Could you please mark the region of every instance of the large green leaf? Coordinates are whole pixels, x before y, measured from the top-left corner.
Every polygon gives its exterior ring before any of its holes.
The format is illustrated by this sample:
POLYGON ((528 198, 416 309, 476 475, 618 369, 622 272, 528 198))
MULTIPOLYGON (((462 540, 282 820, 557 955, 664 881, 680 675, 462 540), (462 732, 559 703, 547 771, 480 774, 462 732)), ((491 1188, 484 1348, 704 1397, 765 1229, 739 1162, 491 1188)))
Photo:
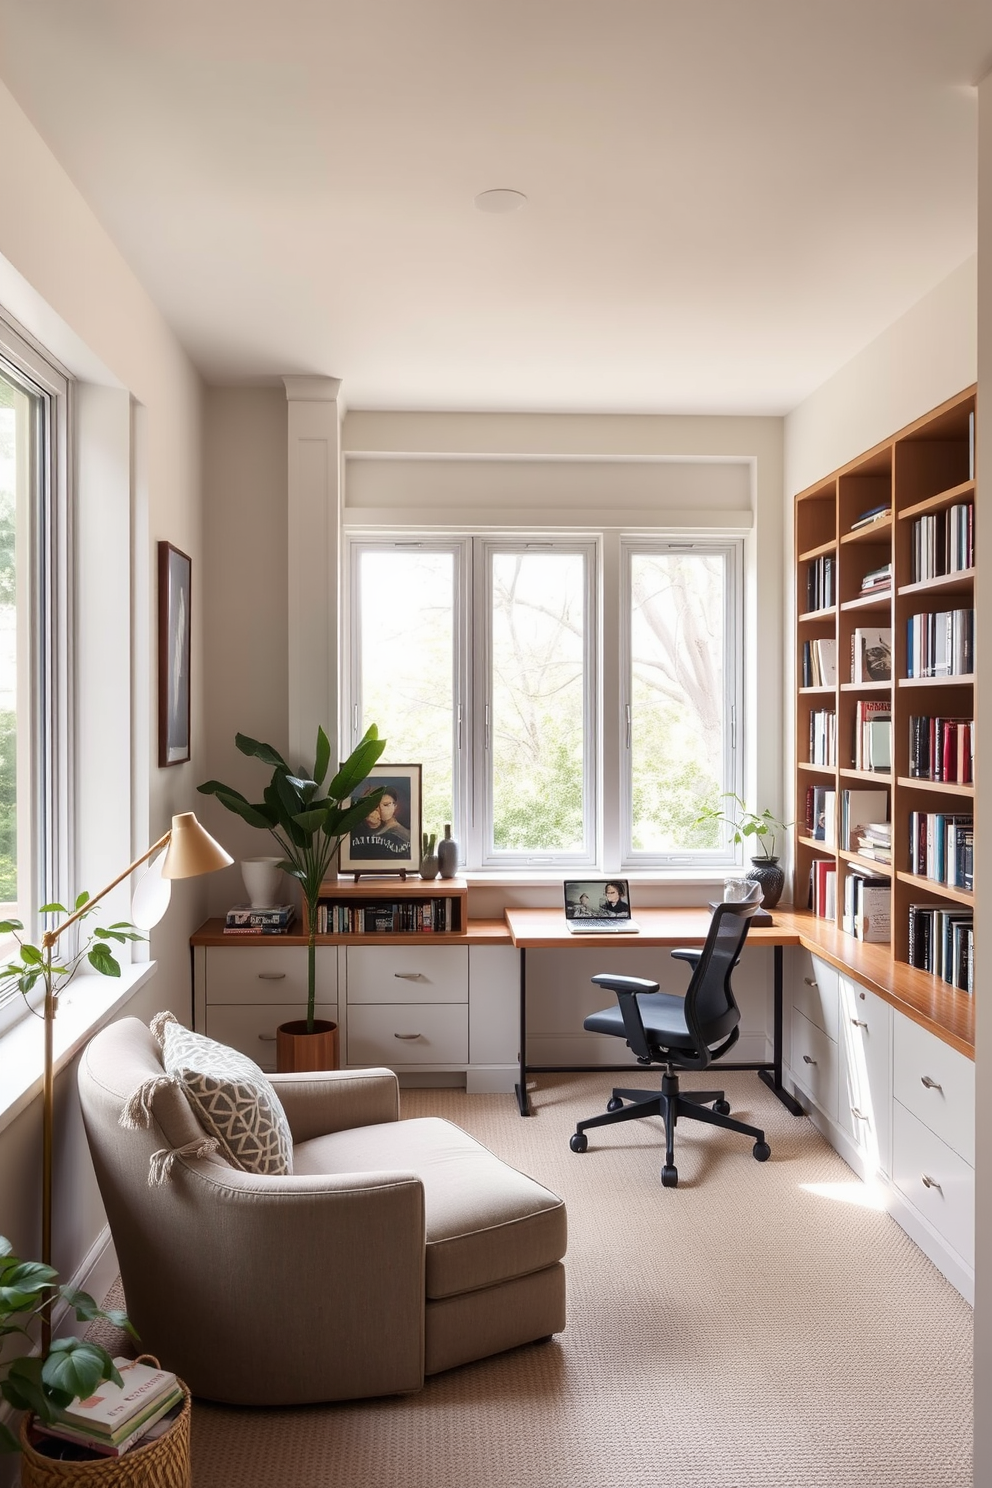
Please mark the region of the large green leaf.
POLYGON ((276 769, 288 771, 289 767, 280 754, 270 745, 253 739, 238 732, 235 739, 236 747, 246 755, 257 758, 276 769))
POLYGON ((317 740, 314 769, 314 778, 318 786, 323 784, 329 766, 330 756, 330 744, 327 736, 322 727, 318 726, 317 740))
POLYGON ((57 1273, 52 1267, 41 1262, 19 1260, 14 1256, 4 1263, 1 1273, 3 1288, 15 1288, 34 1292, 38 1295, 55 1281, 57 1273))
POLYGON ((42 1379, 45 1389, 51 1393, 65 1392, 70 1400, 76 1397, 86 1399, 103 1380, 110 1380, 119 1385, 123 1383, 120 1374, 107 1350, 100 1345, 84 1339, 68 1338, 54 1340, 42 1369, 42 1379))
POLYGON ((87 959, 92 967, 102 975, 113 977, 120 977, 121 970, 109 947, 104 943, 99 943, 91 948, 87 955, 87 959))
POLYGON ((295 823, 307 833, 312 834, 317 832, 324 828, 329 812, 329 808, 325 807, 308 810, 300 813, 294 817, 295 823))
POLYGON ((24 928, 23 923, 19 920, 13 918, 8 920, 0 921, 0 934, 5 935, 24 928))
POLYGON ((310 803, 317 789, 317 782, 309 777, 301 776, 287 776, 287 780, 300 795, 303 803, 310 803))
POLYGON ((42 1360, 37 1357, 22 1357, 12 1361, 6 1378, 0 1386, 0 1392, 9 1403, 19 1410, 30 1410, 46 1421, 52 1419, 52 1411, 42 1384, 42 1360))
POLYGON ((36 946, 29 944, 25 944, 21 946, 20 955, 23 962, 33 966, 40 965, 43 961, 42 953, 36 946))
POLYGON ((249 825, 267 831, 273 825, 268 816, 256 805, 249 803, 242 798, 223 791, 217 791, 217 798, 226 808, 244 819, 249 825))
POLYGON ((347 807, 337 808, 328 813, 328 820, 323 830, 328 838, 341 838, 359 825, 374 807, 378 805, 385 790, 385 786, 374 789, 347 807))
POLYGON ((352 796, 360 785, 366 780, 373 766, 377 763, 385 748, 386 741, 366 736, 340 768, 328 788, 328 795, 339 801, 352 796))

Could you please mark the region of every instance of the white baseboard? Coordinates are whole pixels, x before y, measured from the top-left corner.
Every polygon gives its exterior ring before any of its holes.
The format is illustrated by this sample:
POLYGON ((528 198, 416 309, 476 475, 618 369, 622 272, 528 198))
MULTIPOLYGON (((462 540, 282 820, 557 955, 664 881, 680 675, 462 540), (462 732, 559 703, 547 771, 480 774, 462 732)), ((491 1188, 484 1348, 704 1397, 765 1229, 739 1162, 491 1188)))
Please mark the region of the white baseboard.
MULTIPOLYGON (((100 1305, 120 1273, 109 1227, 105 1225, 67 1284, 78 1290, 87 1291, 100 1305)), ((53 1336, 82 1336, 89 1324, 78 1322, 72 1309, 61 1301, 53 1311, 53 1336)), ((16 1488, 19 1481, 19 1455, 3 1453, 0 1457, 0 1488, 16 1488)), ((0 1402, 0 1420, 16 1432, 18 1416, 5 1402, 0 1402)))

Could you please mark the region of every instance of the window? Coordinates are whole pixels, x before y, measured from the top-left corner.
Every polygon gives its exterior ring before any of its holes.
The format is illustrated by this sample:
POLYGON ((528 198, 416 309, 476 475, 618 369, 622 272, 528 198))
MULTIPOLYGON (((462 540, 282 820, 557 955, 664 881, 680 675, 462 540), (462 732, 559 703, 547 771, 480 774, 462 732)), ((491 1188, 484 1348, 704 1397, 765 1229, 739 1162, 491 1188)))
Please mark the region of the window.
POLYGON ((373 721, 386 738, 389 761, 424 763, 424 828, 436 832, 450 821, 467 868, 600 865, 603 869, 732 861, 715 828, 696 826, 700 811, 740 784, 735 734, 741 681, 741 546, 739 542, 605 541, 595 538, 441 537, 350 538, 349 650, 352 744, 373 721), (600 762, 619 759, 608 773, 600 762))
MULTIPOLYGON (((67 627, 65 623, 66 462, 67 384, 65 378, 22 338, 0 322, 0 915, 19 918, 35 931, 38 907, 59 892, 69 848, 66 838, 66 749, 67 627)), ((20 995, 14 994, 11 1012, 20 1011, 20 995)), ((0 955, 11 948, 0 944, 0 955)))

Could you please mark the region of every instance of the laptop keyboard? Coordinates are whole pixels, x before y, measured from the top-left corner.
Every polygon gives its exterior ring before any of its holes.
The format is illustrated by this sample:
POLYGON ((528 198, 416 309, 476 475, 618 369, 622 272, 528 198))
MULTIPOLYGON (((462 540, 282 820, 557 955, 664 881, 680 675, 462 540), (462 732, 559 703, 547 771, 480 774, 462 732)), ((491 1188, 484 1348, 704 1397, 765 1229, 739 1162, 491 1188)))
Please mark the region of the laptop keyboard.
POLYGON ((617 933, 625 931, 634 930, 638 928, 633 921, 625 918, 598 918, 584 917, 569 922, 569 926, 573 929, 573 933, 617 933))

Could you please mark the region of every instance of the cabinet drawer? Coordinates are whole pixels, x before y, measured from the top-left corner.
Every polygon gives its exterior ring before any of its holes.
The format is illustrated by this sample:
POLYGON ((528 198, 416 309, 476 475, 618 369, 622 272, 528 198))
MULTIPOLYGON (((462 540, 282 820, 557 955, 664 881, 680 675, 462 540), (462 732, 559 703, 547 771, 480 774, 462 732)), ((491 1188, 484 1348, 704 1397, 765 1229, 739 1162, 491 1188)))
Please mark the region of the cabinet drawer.
POLYGON ((797 973, 793 986, 792 1005, 810 1022, 836 1041, 838 1032, 838 972, 826 963, 802 951, 797 959, 797 973))
MULTIPOLYGON (((270 943, 277 937, 267 937, 269 944, 232 943, 231 947, 207 947, 205 959, 205 996, 207 1004, 228 1003, 233 1004, 291 1002, 307 999, 307 951, 305 947, 283 946, 270 943)), ((337 953, 334 947, 318 947, 316 953, 316 981, 317 997, 328 1001, 337 1001, 337 953)))
MULTIPOLYGON (((265 1071, 274 1071, 276 1064, 275 1032, 278 1025, 285 1022, 306 1017, 306 1000, 300 1003, 254 1004, 243 1006, 227 1004, 208 1006, 206 1012, 206 1036, 240 1051, 252 1059, 265 1071)), ((317 1003, 315 1007, 315 1017, 337 1022, 337 1003, 317 1003)))
POLYGON ((468 948, 463 946, 378 946, 347 947, 347 984, 349 1005, 361 1004, 438 1003, 449 1002, 468 1003, 468 948))
POLYGON ((425 1003, 420 1005, 362 1005, 349 1007, 347 1037, 349 1065, 384 1065, 393 1068, 421 1065, 454 1064, 464 1068, 467 1064, 468 1044, 468 1004, 425 1003))
POLYGON ((796 1082, 822 1112, 832 1120, 836 1120, 837 1108, 838 1064, 837 1045, 819 1028, 815 1026, 799 1012, 794 1010, 792 1021, 791 1066, 796 1082))
POLYGON ((903 1105, 970 1164, 974 1164, 975 1069, 973 1062, 900 1014, 895 1014, 892 1092, 903 1105))
POLYGON ((842 975, 839 979, 839 1040, 840 1065, 837 1121, 861 1150, 872 1172, 878 1169, 887 1174, 891 1174, 891 1041, 892 1009, 874 994, 842 975))
POLYGON ((974 1265, 974 1207, 975 1195, 974 1170, 960 1155, 943 1142, 897 1100, 894 1104, 893 1147, 893 1179, 898 1189, 944 1238, 969 1266, 974 1265))

